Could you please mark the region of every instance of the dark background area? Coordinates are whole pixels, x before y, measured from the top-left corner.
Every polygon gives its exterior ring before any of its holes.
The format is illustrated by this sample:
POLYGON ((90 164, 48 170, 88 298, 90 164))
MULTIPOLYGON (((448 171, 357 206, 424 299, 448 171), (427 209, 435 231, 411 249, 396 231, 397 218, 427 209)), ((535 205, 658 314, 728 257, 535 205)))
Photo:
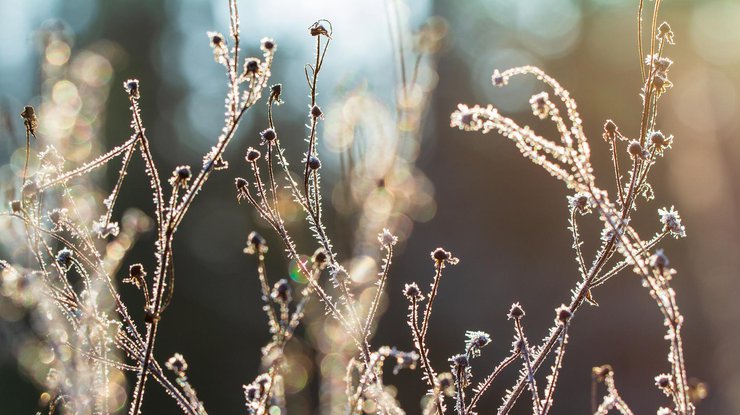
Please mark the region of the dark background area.
MULTIPOLYGON (((533 122, 526 101, 542 88, 533 82, 516 82, 505 93, 489 86, 492 69, 524 64, 537 64, 561 82, 577 100, 591 144, 599 185, 614 191, 608 147, 600 137, 604 120, 614 119, 626 135, 636 135, 641 108, 635 27, 636 1, 447 1, 411 2, 408 14, 412 27, 429 15, 443 16, 449 24, 449 37, 438 57, 439 82, 426 120, 419 166, 434 184, 437 209, 432 220, 416 224, 393 264, 389 285, 390 302, 372 344, 412 348, 405 320, 407 304, 400 294, 404 283, 415 281, 425 287, 434 275, 428 252, 440 245, 452 251, 462 262, 447 269, 430 328, 431 357, 438 367, 462 349, 465 330, 486 330, 495 340, 475 363, 474 374, 484 374, 509 351, 513 330, 505 315, 513 301, 520 301, 527 311, 526 328, 530 340, 540 340, 551 325, 554 308, 566 301, 579 277, 570 244, 565 188, 519 156, 513 144, 498 136, 466 133, 449 128, 449 115, 459 103, 495 103, 523 123, 533 122)), ((670 21, 678 42, 665 53, 676 61, 670 72, 675 86, 663 99, 658 128, 675 136, 674 147, 651 173, 657 199, 642 205, 632 224, 646 236, 659 228, 657 208, 675 205, 687 226, 688 238, 662 243, 678 273, 674 286, 685 318, 684 343, 688 373, 708 383, 710 395, 698 408, 701 414, 740 413, 739 305, 740 279, 737 157, 740 153, 736 132, 740 83, 740 5, 737 1, 665 1, 660 19, 670 21)), ((22 57, 0 63, 0 95, 15 111, 37 94, 31 32, 49 17, 67 21, 76 37, 75 49, 104 38, 117 44, 121 54, 117 61, 103 137, 107 149, 129 136, 128 103, 118 85, 131 75, 141 79, 143 115, 163 172, 185 162, 196 165, 219 133, 225 84, 220 68, 212 61, 205 30, 227 30, 226 2, 71 1, 2 4, 0 10, 25 9, 0 14, 0 25, 20 25, 17 32, 0 36, 2 55, 17 53, 22 57)), ((185 354, 190 365, 189 375, 211 414, 243 412, 242 386, 257 375, 261 347, 269 337, 261 308, 255 260, 241 253, 248 231, 259 228, 276 247, 279 242, 258 222, 251 207, 234 203, 233 177, 247 173, 240 161, 244 148, 255 144, 267 121, 261 105, 244 122, 227 156, 233 168, 213 176, 182 226, 175 247, 178 276, 174 301, 161 325, 156 354, 161 361, 176 351, 185 354)), ((294 161, 303 145, 306 92, 302 68, 313 52, 305 29, 319 17, 333 20, 336 40, 327 54, 327 82, 320 87, 322 102, 333 102, 346 79, 367 79, 370 88, 387 99, 395 79, 383 8, 374 2, 283 2, 242 3, 243 44, 255 55, 260 37, 270 35, 280 43, 271 81, 284 83, 286 104, 277 117, 294 161)), ((651 298, 634 275, 626 272, 593 293, 601 306, 583 310, 574 320, 554 413, 589 413, 591 367, 609 362, 615 368, 621 393, 636 413, 652 413, 664 400, 652 377, 669 369, 661 318, 651 298)), ((34 414, 39 393, 18 371, 8 350, 0 350, 0 414, 34 414)), ((415 414, 425 389, 413 371, 386 377, 386 382, 397 385, 404 409, 415 414)), ((131 173, 122 196, 123 204, 149 208, 144 174, 131 173)), ((174 403, 152 381, 144 407, 144 413, 177 414, 174 403)), ((595 216, 581 220, 587 263, 593 257, 600 229, 595 216)), ((514 376, 503 377, 481 404, 479 413, 493 413, 514 376)), ((129 254, 130 262, 146 261, 154 238, 148 234, 129 254)), ((288 272, 286 263, 277 255, 268 256, 268 268, 275 279, 288 272)), ((122 294, 135 303, 139 296, 127 287, 122 294)), ((296 234, 299 243, 308 247, 310 234, 296 234)), ((316 389, 306 397, 309 408, 316 404, 316 389)), ((112 183, 116 171, 108 170, 106 179, 112 183)), ((520 404, 516 413, 526 413, 528 404, 520 404)), ((1 163, 9 161, 3 146, 1 163)))

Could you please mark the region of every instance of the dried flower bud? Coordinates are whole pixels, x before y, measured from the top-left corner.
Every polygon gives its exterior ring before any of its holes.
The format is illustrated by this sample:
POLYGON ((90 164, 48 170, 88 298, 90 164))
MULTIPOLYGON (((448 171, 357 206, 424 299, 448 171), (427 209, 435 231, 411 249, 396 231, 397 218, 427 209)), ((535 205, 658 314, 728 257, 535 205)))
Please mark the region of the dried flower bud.
POLYGON ((261 154, 260 152, 252 147, 248 147, 245 159, 249 162, 255 162, 260 158, 261 154))
POLYGON ((221 47, 224 45, 225 41, 223 35, 217 32, 206 32, 209 37, 211 44, 212 47, 221 47))
POLYGON ((22 210, 22 204, 20 200, 12 200, 10 203, 10 207, 12 212, 17 214, 21 212, 22 210))
POLYGON ((72 265, 73 261, 73 252, 66 248, 64 248, 57 252, 56 260, 59 265, 64 268, 67 269, 72 265))
POLYGON ((564 304, 562 305, 556 309, 556 321, 560 323, 561 324, 565 324, 569 321, 572 316, 572 312, 570 308, 564 304))
POLYGON ((245 61, 245 69, 247 74, 257 74, 259 71, 260 63, 259 59, 255 58, 247 58, 245 61))
POLYGON ((481 331, 467 331, 465 335, 466 335, 467 339, 465 345, 466 352, 472 357, 476 357, 480 355, 480 350, 491 342, 491 338, 489 334, 481 331))
POLYGON ((669 231, 672 236, 676 238, 682 237, 686 236, 685 228, 682 224, 682 220, 679 214, 675 209, 676 208, 672 206, 670 209, 662 208, 658 210, 660 218, 660 222, 664 225, 664 230, 669 231))
POLYGON ((277 135, 274 129, 270 128, 263 130, 260 134, 261 137, 263 141, 270 143, 276 139, 277 135))
POLYGON ((235 180, 235 185, 238 191, 240 192, 244 190, 248 187, 248 183, 246 179, 239 177, 238 176, 235 180))
POLYGON ((322 269, 326 266, 326 263, 328 259, 326 252, 323 248, 318 248, 314 253, 312 256, 312 263, 318 266, 322 269))
POLYGON ((398 238, 391 233, 387 228, 384 228, 382 232, 380 233, 378 237, 378 241, 384 246, 394 246, 398 242, 398 238))
POLYGON ((405 298, 406 296, 409 300, 413 299, 420 300, 423 298, 421 291, 416 283, 413 283, 409 284, 405 284, 404 291, 403 291, 405 298))
POLYGON ((667 374, 659 374, 659 375, 655 377, 655 385, 662 389, 668 389, 672 387, 672 379, 671 375, 667 374))
POLYGON ((183 356, 179 353, 175 353, 171 358, 169 358, 165 364, 166 368, 172 371, 178 376, 185 376, 185 373, 188 368, 188 365, 183 356))
POLYGON ((291 288, 289 282, 285 279, 281 279, 275 284, 271 293, 270 297, 275 301, 282 304, 288 304, 292 300, 291 293, 291 288))
POLYGON ((258 400, 258 399, 260 395, 260 391, 258 387, 252 384, 248 385, 243 385, 243 387, 245 398, 247 402, 252 402, 258 400))
POLYGON ((311 170, 317 170, 321 167, 321 163, 318 157, 311 155, 308 159, 308 165, 311 170))
POLYGON ((182 166, 178 166, 174 169, 171 177, 169 182, 173 187, 178 186, 183 188, 187 188, 188 183, 192 176, 191 167, 183 164, 182 166))
POLYGON ((129 266, 129 276, 123 279, 123 283, 127 283, 131 284, 140 289, 146 286, 145 278, 147 274, 144 270, 143 265, 139 263, 129 266))
POLYGON ((310 111, 311 116, 315 119, 321 117, 323 113, 319 106, 317 105, 313 105, 310 111))
POLYGON ((274 40, 271 38, 265 37, 261 39, 261 49, 266 52, 272 52, 276 48, 276 44, 274 40))
POLYGON ((309 29, 310 35, 315 37, 316 36, 324 35, 325 36, 331 39, 330 32, 319 22, 315 22, 309 29))
POLYGON ((25 106, 23 111, 20 114, 24 121, 24 125, 27 131, 35 137, 35 132, 38 127, 38 119, 34 109, 32 106, 25 106))
POLYGON ((551 104, 549 100, 549 96, 545 91, 540 93, 532 96, 529 101, 534 115, 538 116, 541 119, 547 118, 550 114, 551 110, 551 104))
POLYGON ((282 103, 281 99, 280 99, 282 91, 282 84, 276 84, 271 86, 271 90, 270 99, 276 103, 278 105, 282 103))
POLYGON ((214 56, 215 61, 220 64, 225 64, 227 60, 228 50, 224 36, 221 33, 208 31, 207 35, 210 41, 210 45, 213 50, 214 56))
POLYGON ((138 263, 134 264, 129 267, 129 276, 132 278, 138 278, 136 279, 142 278, 146 276, 146 272, 145 272, 142 264, 138 263))
POLYGON ((643 159, 647 158, 650 154, 645 150, 644 150, 641 144, 638 141, 634 140, 629 143, 628 152, 632 158, 636 158, 643 159))
POLYGON ((569 207, 577 211, 582 214, 591 213, 591 198, 587 193, 580 192, 572 196, 567 197, 569 207))
POLYGON ((128 79, 123 83, 124 87, 130 98, 136 99, 140 99, 140 90, 139 81, 136 79, 128 79))
POLYGON ((519 303, 513 303, 508 314, 508 318, 511 319, 519 319, 525 316, 525 313, 523 309, 519 303))
POLYGON ((453 356, 449 359, 450 361, 456 369, 461 368, 466 368, 468 367, 470 363, 467 355, 463 354, 459 354, 454 356, 453 356))
POLYGON ((670 25, 666 22, 663 22, 658 28, 656 37, 657 39, 666 41, 669 44, 674 44, 674 34, 671 29, 670 25))
POLYGON ((607 120, 604 125, 603 130, 604 130, 603 137, 606 142, 614 140, 617 137, 622 137, 620 131, 619 133, 618 126, 611 120, 607 120))
POLYGON ((503 76, 498 69, 493 72, 492 79, 492 83, 494 86, 501 87, 507 84, 508 82, 508 78, 503 76))
POLYGON ((263 254, 268 251, 268 247, 264 238, 260 234, 253 230, 248 236, 247 241, 247 245, 244 252, 248 254, 254 254, 258 253, 263 254))
POLYGON ((444 267, 445 263, 448 263, 454 265, 460 261, 452 255, 451 252, 447 251, 440 247, 431 252, 431 258, 439 265, 444 267))

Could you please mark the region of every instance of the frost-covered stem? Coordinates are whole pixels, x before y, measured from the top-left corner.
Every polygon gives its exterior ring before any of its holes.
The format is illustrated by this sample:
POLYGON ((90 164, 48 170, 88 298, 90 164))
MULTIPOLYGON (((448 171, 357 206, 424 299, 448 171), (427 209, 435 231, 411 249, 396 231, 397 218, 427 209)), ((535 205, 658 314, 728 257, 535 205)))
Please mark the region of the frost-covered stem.
POLYGON ((122 153, 129 150, 139 138, 135 135, 123 144, 113 149, 91 161, 75 169, 61 175, 48 182, 39 185, 39 190, 43 191, 60 183, 63 183, 77 176, 87 173, 108 163, 108 162, 122 153))
POLYGON ((540 405, 539 395, 533 370, 532 366, 531 357, 528 344, 525 337, 520 317, 515 318, 515 326, 519 341, 518 346, 521 350, 521 356, 525 363, 526 375, 530 390, 532 394, 533 404, 533 408, 535 415, 540 415, 542 412, 540 405))
POLYGON ((442 269, 445 262, 437 260, 435 263, 435 276, 432 285, 427 304, 425 306, 424 314, 422 322, 421 331, 421 341, 425 343, 430 318, 434 301, 436 297, 438 290, 442 274, 442 269))
POLYGON ((265 259, 264 254, 260 252, 258 255, 258 275, 262 292, 263 301, 265 302, 265 309, 268 315, 271 331, 277 333, 280 326, 274 310, 274 305, 270 295, 270 289, 267 281, 265 259))
POLYGON ((386 251, 387 251, 382 271, 377 286, 378 286, 369 311, 367 316, 362 335, 362 337, 366 342, 371 330, 372 325, 384 290, 391 264, 393 253, 393 244, 390 243, 385 245, 386 251))
MULTIPOLYGON (((599 286, 603 284, 610 279, 629 266, 629 262, 626 260, 622 260, 617 264, 610 270, 600 277, 595 279, 591 284, 591 287, 594 288, 599 286)), ((663 238, 669 234, 669 231, 665 230, 659 234, 646 244, 644 249, 639 252, 643 254, 648 252, 658 244, 663 238)))
POLYGON ((418 301, 416 297, 411 297, 410 318, 411 316, 409 323, 411 327, 415 345, 419 353, 420 359, 426 376, 427 382, 431 388, 433 398, 435 399, 437 414, 441 415, 444 414, 444 410, 441 400, 441 393, 435 396, 435 392, 438 387, 436 380, 436 374, 432 367, 428 357, 428 351, 426 347, 425 341, 419 329, 418 320, 418 301))
POLYGON ((609 140, 612 153, 612 161, 614 169, 615 181, 616 181, 619 200, 622 205, 625 203, 624 194, 621 177, 620 167, 619 160, 616 143, 614 137, 609 140))
POLYGON ((567 343, 567 338, 568 322, 565 322, 563 330, 561 335, 559 348, 553 368, 553 372, 550 379, 548 388, 546 392, 544 405, 542 411, 543 415, 547 415, 553 404, 553 398, 563 360, 567 343))
MULTIPOLYGON (((128 167, 136 148, 136 141, 134 141, 132 145, 128 147, 125 153, 121 168, 119 172, 118 178, 109 198, 107 201, 106 212, 102 225, 104 227, 108 225, 111 219, 114 207, 125 177, 127 173, 128 167)), ((139 138, 136 136, 135 140, 139 138)))
POLYGON ((512 354, 505 359, 495 368, 493 372, 480 383, 478 385, 475 390, 476 392, 473 396, 467 408, 467 412, 471 412, 476 408, 477 403, 493 382, 501 372, 519 357, 521 352, 519 350, 515 350, 512 354))
POLYGON ((584 277, 587 273, 585 262, 582 254, 581 245, 577 223, 575 214, 576 210, 575 208, 571 208, 570 213, 570 217, 571 229, 573 241, 573 247, 576 252, 576 258, 579 266, 579 270, 584 277))
POLYGON ((464 392, 465 372, 466 368, 461 365, 457 365, 454 369, 454 374, 456 390, 456 399, 455 408, 458 415, 465 415, 466 413, 465 396, 464 392))
POLYGON ((30 146, 31 128, 27 126, 26 129, 26 139, 25 158, 24 165, 22 173, 22 180, 20 184, 25 185, 28 174, 28 169, 30 158, 30 146))

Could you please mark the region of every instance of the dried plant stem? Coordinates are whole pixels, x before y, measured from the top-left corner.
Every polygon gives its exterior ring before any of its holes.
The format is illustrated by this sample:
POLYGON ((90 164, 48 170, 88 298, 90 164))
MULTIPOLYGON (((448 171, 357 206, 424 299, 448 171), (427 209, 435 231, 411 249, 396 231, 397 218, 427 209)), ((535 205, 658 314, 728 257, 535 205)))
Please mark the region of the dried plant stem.
POLYGON ((419 353, 421 363, 425 373, 425 377, 431 389, 431 396, 435 399, 436 413, 440 415, 444 414, 444 409, 441 397, 441 393, 435 393, 439 387, 436 381, 436 374, 432 366, 428 356, 428 350, 426 346, 425 340, 419 328, 418 319, 418 300, 415 296, 410 299, 411 303, 410 310, 411 315, 410 323, 414 339, 414 343, 419 353))
POLYGON ((532 367, 531 357, 528 343, 524 334, 523 327, 521 323, 521 317, 515 319, 515 326, 517 333, 519 343, 518 346, 521 350, 521 356, 525 363, 526 376, 529 387, 532 394, 533 408, 535 415, 540 415, 542 412, 540 400, 535 377, 535 373, 532 367))
POLYGON ((467 408, 467 412, 472 412, 475 408, 478 402, 485 392, 489 389, 493 382, 503 370, 520 357, 521 351, 519 350, 515 350, 494 369, 493 372, 477 385, 475 389, 475 393, 472 398, 467 408))

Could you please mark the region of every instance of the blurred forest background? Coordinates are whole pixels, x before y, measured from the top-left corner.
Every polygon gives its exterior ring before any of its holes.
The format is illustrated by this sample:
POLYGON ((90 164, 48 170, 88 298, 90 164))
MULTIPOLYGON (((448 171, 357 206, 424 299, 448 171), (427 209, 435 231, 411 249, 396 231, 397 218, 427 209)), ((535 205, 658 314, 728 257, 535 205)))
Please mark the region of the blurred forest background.
MULTIPOLYGON (((536 82, 515 82, 507 90, 490 87, 491 71, 526 64, 538 65, 560 81, 579 103, 601 185, 614 191, 608 148, 601 138, 603 121, 613 118, 625 135, 636 135, 640 113, 640 75, 636 45, 636 1, 616 0, 412 0, 400 11, 403 19, 412 29, 432 15, 447 21, 448 35, 438 55, 437 84, 425 122, 418 166, 432 182, 434 201, 405 228, 407 238, 394 262, 389 282, 389 303, 373 343, 411 349, 402 284, 415 280, 426 285, 433 278, 428 252, 442 245, 462 260, 447 271, 430 329, 431 357, 441 367, 448 356, 460 352, 466 329, 489 331, 495 340, 474 367, 482 374, 510 348, 511 328, 504 315, 513 301, 521 301, 527 311, 528 337, 539 340, 550 325, 554 308, 567 300, 578 275, 570 247, 565 194, 561 186, 520 157, 515 147, 499 136, 465 134, 449 127, 449 115, 458 103, 494 103, 524 123, 532 120, 527 99, 542 89, 536 82)), ((675 204, 687 226, 688 238, 662 243, 678 273, 674 283, 685 318, 684 339, 688 373, 708 383, 710 395, 697 409, 706 414, 740 413, 740 171, 740 142, 736 133, 740 119, 740 2, 728 0, 664 1, 661 19, 670 22, 677 43, 665 53, 675 61, 670 73, 675 86, 663 99, 658 128, 675 136, 674 146, 652 175, 657 197, 637 212, 637 229, 658 229, 657 208, 675 204)), ((41 29, 60 28, 75 50, 93 49, 111 63, 81 62, 80 72, 97 63, 94 74, 112 87, 102 103, 103 128, 94 134, 82 129, 74 137, 78 144, 91 143, 70 158, 77 162, 123 141, 130 135, 128 101, 119 85, 130 76, 141 79, 143 113, 156 157, 166 171, 179 164, 197 165, 220 131, 226 82, 208 47, 207 30, 228 31, 226 0, 148 1, 42 0, 0 1, 0 178, 14 181, 23 157, 23 125, 18 114, 25 104, 39 105, 42 60, 69 60, 69 51, 39 49, 41 29)), ((247 233, 254 228, 271 237, 250 208, 235 203, 233 177, 245 174, 242 151, 259 140, 257 132, 267 126, 263 105, 248 116, 227 156, 232 168, 214 176, 181 229, 176 262, 179 271, 174 301, 161 325, 156 354, 161 361, 176 351, 188 357, 190 378, 212 414, 243 411, 242 384, 250 382, 258 371, 260 348, 269 338, 260 301, 255 259, 242 253, 247 233)), ((335 32, 319 87, 319 101, 331 117, 330 105, 360 87, 392 101, 396 73, 383 0, 270 1, 240 3, 245 54, 258 54, 258 40, 266 35, 279 43, 272 81, 283 83, 285 104, 276 111, 277 122, 294 161, 302 150, 307 99, 303 65, 312 59, 312 41, 306 30, 318 18, 332 21, 335 32)), ((555 404, 556 413, 589 413, 591 367, 609 362, 615 369, 622 395, 637 413, 651 413, 663 399, 652 377, 667 369, 661 317, 637 278, 627 271, 593 293, 601 306, 580 312, 571 329, 570 347, 555 404)), ((0 414, 32 414, 37 410, 38 392, 17 367, 7 339, 0 334, 0 414)), ((314 379, 323 368, 309 349, 290 413, 298 415, 315 413, 320 389, 314 379)), ((405 410, 417 414, 424 387, 415 374, 406 372, 386 379, 397 386, 405 410)), ((144 175, 131 174, 119 204, 150 208, 144 175)), ((150 386, 144 413, 170 414, 178 410, 158 387, 150 386)), ((595 220, 583 220, 587 256, 593 255, 600 230, 595 220)), ((280 255, 269 255, 269 271, 275 280, 290 271, 280 255)), ((508 378, 482 402, 480 413, 494 412, 508 378)), ((129 264, 147 253, 154 236, 148 234, 130 254, 129 264)), ((326 181, 338 164, 336 154, 325 148, 326 181)), ((60 101, 76 93, 63 84, 49 86, 60 101)), ((347 224, 330 225, 330 233, 341 237, 347 224)), ((107 171, 109 188, 116 172, 107 171)), ((366 150, 383 153, 382 146, 366 150)))

